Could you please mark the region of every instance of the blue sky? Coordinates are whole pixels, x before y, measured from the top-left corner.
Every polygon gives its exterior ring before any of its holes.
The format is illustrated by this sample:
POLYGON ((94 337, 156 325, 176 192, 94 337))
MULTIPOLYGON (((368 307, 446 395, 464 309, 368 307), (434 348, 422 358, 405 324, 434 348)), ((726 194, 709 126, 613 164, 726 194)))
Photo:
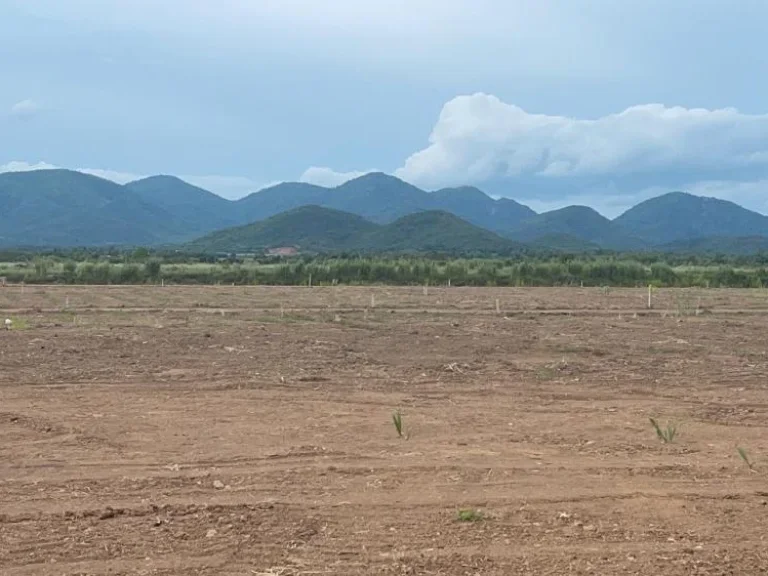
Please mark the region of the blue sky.
POLYGON ((85 170, 120 181, 157 173, 172 173, 228 197, 238 197, 273 182, 300 179, 330 185, 369 170, 386 170, 427 189, 472 183, 494 195, 510 196, 540 210, 576 203, 591 205, 610 217, 648 196, 675 189, 726 198, 768 214, 768 43, 762 27, 768 19, 768 2, 755 0, 223 0, 0 0, 0 171, 52 166, 85 170))

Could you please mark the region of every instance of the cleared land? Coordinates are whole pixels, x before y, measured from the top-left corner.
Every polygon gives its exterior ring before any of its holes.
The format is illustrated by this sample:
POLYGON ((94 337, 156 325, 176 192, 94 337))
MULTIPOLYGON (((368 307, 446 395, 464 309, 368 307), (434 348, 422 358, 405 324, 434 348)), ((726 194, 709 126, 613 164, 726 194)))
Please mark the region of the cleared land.
POLYGON ((648 314, 646 290, 536 289, 306 288, 208 287, 12 287, 0 288, 0 315, 14 319, 13 330, 0 332, 0 567, 2 575, 376 575, 649 575, 739 575, 768 573, 768 291, 659 290, 648 314), (669 445, 658 440, 648 418, 680 424, 677 437, 669 445), (406 438, 399 438, 391 419, 395 409, 402 412, 406 438), (737 446, 746 449, 756 471, 739 458, 737 446))

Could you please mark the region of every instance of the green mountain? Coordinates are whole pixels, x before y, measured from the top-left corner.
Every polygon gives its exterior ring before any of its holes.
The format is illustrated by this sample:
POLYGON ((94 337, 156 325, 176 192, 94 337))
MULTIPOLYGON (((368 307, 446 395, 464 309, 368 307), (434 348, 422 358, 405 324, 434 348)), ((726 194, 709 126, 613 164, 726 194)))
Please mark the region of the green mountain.
POLYGON ((746 209, 734 203, 723 200, 696 196, 682 192, 672 192, 643 202, 630 209, 616 219, 614 223, 629 233, 654 245, 663 245, 678 241, 710 237, 725 237, 768 236, 768 217, 746 209))
POLYGON ((380 173, 370 173, 333 188, 326 188, 304 183, 283 183, 249 195, 236 203, 240 213, 249 221, 257 221, 303 205, 317 205, 357 214, 377 223, 389 223, 402 216, 427 210, 443 210, 454 214, 476 225, 495 231, 508 230, 535 214, 531 209, 509 199, 494 200, 476 188, 468 187, 445 189, 429 193, 392 176, 380 173))
POLYGON ((324 199, 329 189, 311 184, 290 182, 275 185, 254 193, 234 202, 234 207, 241 218, 240 223, 254 222, 268 218, 277 214, 307 205, 324 205, 324 199))
POLYGON ((517 241, 529 243, 540 243, 545 239, 551 240, 559 238, 571 244, 575 244, 579 242, 598 246, 602 248, 614 250, 628 250, 639 249, 644 246, 644 242, 630 235, 593 209, 585 206, 569 206, 564 208, 536 215, 526 220, 522 224, 505 235, 517 241))
POLYGON ((523 246, 463 220, 452 214, 442 211, 426 211, 405 216, 367 235, 362 244, 368 250, 379 252, 423 252, 504 254, 520 251, 523 246))
POLYGON ((70 246, 89 245, 94 246, 116 244, 142 245, 184 240, 189 237, 173 215, 157 205, 150 203, 123 187, 110 181, 65 169, 0 174, 0 212, 3 216, 3 224, 0 230, 0 246, 70 246))
POLYGON ((658 250, 670 252, 689 254, 713 254, 736 255, 752 255, 762 253, 768 253, 768 237, 762 236, 732 237, 709 237, 681 240, 658 246, 658 250))
POLYGON ((279 214, 260 222, 218 231, 187 244, 190 249, 207 252, 258 252, 269 248, 294 247, 303 252, 338 252, 349 251, 379 253, 385 252, 502 253, 510 253, 521 250, 522 246, 468 223, 449 213, 430 211, 407 215, 386 225, 376 224, 354 214, 317 206, 306 206, 279 214))
POLYGON ((265 220, 246 225, 220 230, 192 242, 188 246, 193 249, 208 252, 257 252, 268 248, 293 247, 306 252, 333 252, 345 250, 353 246, 369 233, 378 229, 377 225, 357 215, 317 206, 303 206, 271 217, 265 220))
POLYGON ((532 209, 513 200, 505 198, 494 200, 477 188, 468 186, 455 188, 447 188, 435 191, 430 195, 434 209, 438 209, 458 215, 465 220, 473 224, 501 234, 517 227, 524 221, 536 215, 532 209))
POLYGON ((175 221, 191 236, 195 236, 236 224, 241 222, 233 209, 232 202, 208 191, 192 185, 176 177, 162 175, 151 177, 128 183, 125 187, 149 204, 153 204, 172 214, 175 221))

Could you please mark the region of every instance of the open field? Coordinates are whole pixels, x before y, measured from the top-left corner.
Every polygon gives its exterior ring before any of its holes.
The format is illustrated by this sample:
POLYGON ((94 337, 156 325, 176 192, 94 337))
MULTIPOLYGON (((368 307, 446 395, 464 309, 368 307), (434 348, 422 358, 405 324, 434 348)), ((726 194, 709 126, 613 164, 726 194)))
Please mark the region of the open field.
POLYGON ((654 293, 654 310, 646 310, 647 290, 549 289, 388 288, 132 287, 0 287, 0 320, 11 317, 14 330, 0 332, 0 572, 3 576, 166 575, 644 575, 751 575, 768 574, 768 290, 660 290, 654 293), (648 419, 680 424, 674 441, 665 445, 657 436, 648 419), (401 410, 405 437, 398 437, 391 415, 401 410), (737 446, 746 449, 754 471, 739 457, 737 446))

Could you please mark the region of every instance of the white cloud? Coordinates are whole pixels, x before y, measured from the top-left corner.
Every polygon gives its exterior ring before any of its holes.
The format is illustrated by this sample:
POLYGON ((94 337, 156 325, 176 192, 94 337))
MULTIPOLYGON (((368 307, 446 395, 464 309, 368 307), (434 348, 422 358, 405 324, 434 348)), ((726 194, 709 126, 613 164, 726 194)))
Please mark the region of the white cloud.
POLYGON ((300 177, 299 181, 326 187, 336 187, 348 181, 374 171, 374 170, 344 172, 337 172, 329 168, 323 167, 310 167, 300 177))
POLYGON ((41 106, 36 102, 30 99, 25 99, 13 105, 10 110, 10 114, 15 117, 29 117, 34 115, 41 110, 41 106))
MULTIPOLYGON (((189 183, 229 199, 236 199, 275 183, 261 184, 249 178, 233 176, 207 175, 182 175, 178 177, 189 183)), ((76 171, 112 181, 119 184, 123 184, 144 178, 148 175, 111 170, 86 168, 75 168, 76 171)), ((20 161, 12 161, 5 164, 0 164, 0 173, 9 172, 20 172, 42 170, 61 169, 58 166, 44 162, 33 163, 20 161)))
POLYGON ((5 164, 0 164, 0 173, 13 172, 21 172, 37 170, 57 169, 59 167, 43 162, 32 163, 17 161, 12 161, 5 164))
POLYGON ((395 175, 428 188, 464 182, 481 183, 490 179, 525 177, 559 178, 575 176, 627 175, 666 170, 735 170, 768 165, 768 115, 747 115, 730 108, 717 110, 691 109, 652 104, 631 107, 621 112, 592 120, 529 113, 492 95, 478 94, 457 97, 445 104, 429 138, 429 145, 408 158, 395 175))

